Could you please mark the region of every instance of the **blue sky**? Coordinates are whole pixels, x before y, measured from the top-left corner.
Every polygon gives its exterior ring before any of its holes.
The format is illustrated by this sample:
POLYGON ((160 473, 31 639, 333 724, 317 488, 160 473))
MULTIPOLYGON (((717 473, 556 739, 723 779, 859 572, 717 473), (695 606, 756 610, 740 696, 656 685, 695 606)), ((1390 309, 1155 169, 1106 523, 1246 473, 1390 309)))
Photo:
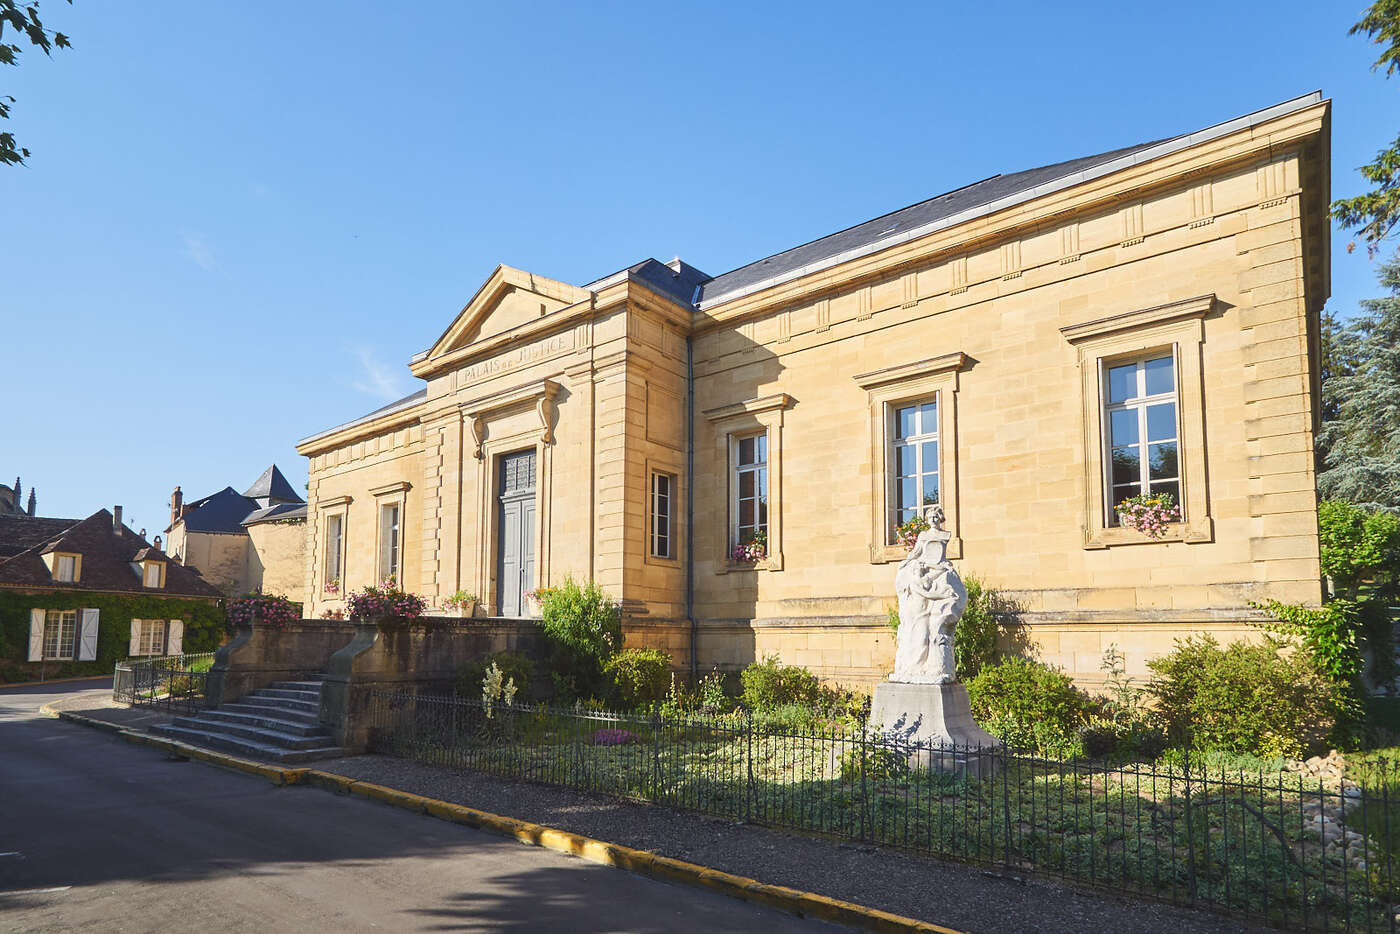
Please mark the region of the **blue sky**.
MULTIPOLYGON (((162 530, 174 484, 192 498, 232 485, 241 490, 275 460, 299 489, 307 472, 294 441, 418 388, 405 364, 433 341, 499 261, 579 284, 646 257, 681 257, 712 274, 984 177, 1189 131, 1319 88, 1333 100, 1333 194, 1361 190, 1355 170, 1400 129, 1400 83, 1370 72, 1371 46, 1345 33, 1364 5, 1275 0, 1268 3, 729 4, 195 3, 44 2, 48 23, 72 35, 74 49, 0 72, 0 92, 17 97, 9 127, 34 153, 27 168, 0 168, 0 390, 0 481, 37 485, 41 514, 77 517, 120 502, 133 526, 162 530)), ((1345 313, 1374 291, 1374 264, 1335 234, 1332 308, 1345 313)))

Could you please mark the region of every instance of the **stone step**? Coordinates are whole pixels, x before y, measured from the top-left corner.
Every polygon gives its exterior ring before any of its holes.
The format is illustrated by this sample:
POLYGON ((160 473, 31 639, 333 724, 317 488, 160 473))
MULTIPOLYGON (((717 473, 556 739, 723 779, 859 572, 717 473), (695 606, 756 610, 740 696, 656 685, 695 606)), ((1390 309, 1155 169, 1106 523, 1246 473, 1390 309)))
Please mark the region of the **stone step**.
POLYGON ((197 746, 217 749, 267 761, 291 764, 344 755, 344 747, 330 746, 291 750, 226 733, 209 731, 170 724, 159 724, 150 728, 153 732, 197 746))
POLYGON ((174 725, 204 732, 225 734, 247 739, 288 750, 301 750, 324 747, 334 742, 328 732, 323 731, 318 735, 296 735, 280 731, 223 721, 206 720, 202 717, 179 716, 172 720, 174 725))
POLYGON ((286 699, 320 703, 320 690, 302 690, 271 688, 263 688, 250 692, 249 696, 286 699))
POLYGON ((288 712, 261 714, 240 713, 228 710, 227 705, 223 708, 203 711, 199 716, 207 720, 230 723, 278 731, 299 736, 320 735, 325 731, 316 717, 288 712))
POLYGON ((279 698, 263 698, 252 695, 247 695, 234 702, 221 705, 218 709, 244 713, 258 713, 270 716, 280 716, 284 713, 293 713, 311 716, 319 716, 320 708, 319 702, 309 702, 279 698))
POLYGON ((274 682, 266 686, 269 688, 286 690, 307 691, 319 693, 323 684, 321 680, 312 681, 284 681, 274 682))

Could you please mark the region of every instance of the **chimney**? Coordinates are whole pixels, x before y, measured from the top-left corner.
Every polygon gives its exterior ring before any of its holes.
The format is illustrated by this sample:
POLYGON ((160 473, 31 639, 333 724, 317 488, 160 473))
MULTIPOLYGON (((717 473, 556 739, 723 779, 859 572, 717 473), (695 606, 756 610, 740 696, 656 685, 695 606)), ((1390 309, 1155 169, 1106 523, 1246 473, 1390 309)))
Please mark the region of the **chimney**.
POLYGON ((161 536, 157 535, 154 539, 154 548, 158 551, 160 551, 162 546, 162 541, 161 536))
POLYGON ((122 505, 115 505, 113 509, 113 533, 119 537, 122 533, 122 505))
POLYGON ((35 517, 36 513, 36 496, 35 489, 31 487, 29 493, 27 511, 28 517, 35 517))
POLYGON ((145 539, 147 531, 144 527, 139 530, 138 535, 143 539, 145 539))
POLYGON ((171 518, 170 523, 172 527, 180 519, 183 514, 183 498, 180 485, 174 488, 170 502, 171 514, 171 518))

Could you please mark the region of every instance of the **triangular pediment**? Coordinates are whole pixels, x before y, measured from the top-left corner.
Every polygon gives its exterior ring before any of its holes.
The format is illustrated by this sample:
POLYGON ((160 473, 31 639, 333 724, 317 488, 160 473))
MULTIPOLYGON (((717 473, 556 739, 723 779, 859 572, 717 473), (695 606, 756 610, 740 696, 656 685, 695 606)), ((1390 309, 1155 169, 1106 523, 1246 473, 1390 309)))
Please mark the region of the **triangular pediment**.
POLYGON ((514 328, 587 297, 588 290, 501 264, 490 276, 428 352, 426 359, 430 360, 514 328))

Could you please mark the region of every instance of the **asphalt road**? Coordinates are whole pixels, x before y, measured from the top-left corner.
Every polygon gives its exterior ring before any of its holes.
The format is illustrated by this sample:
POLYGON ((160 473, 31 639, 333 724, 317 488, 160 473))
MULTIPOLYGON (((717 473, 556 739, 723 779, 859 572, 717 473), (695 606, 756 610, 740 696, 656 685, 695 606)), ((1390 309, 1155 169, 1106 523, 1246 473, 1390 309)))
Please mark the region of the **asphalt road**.
POLYGON ((0 690, 0 931, 164 932, 177 930, 281 932, 430 931, 667 932, 696 931, 833 932, 839 929, 688 887, 670 885, 377 804, 309 788, 283 787, 133 745, 95 731, 39 716, 39 706, 96 687, 92 682, 0 690))

